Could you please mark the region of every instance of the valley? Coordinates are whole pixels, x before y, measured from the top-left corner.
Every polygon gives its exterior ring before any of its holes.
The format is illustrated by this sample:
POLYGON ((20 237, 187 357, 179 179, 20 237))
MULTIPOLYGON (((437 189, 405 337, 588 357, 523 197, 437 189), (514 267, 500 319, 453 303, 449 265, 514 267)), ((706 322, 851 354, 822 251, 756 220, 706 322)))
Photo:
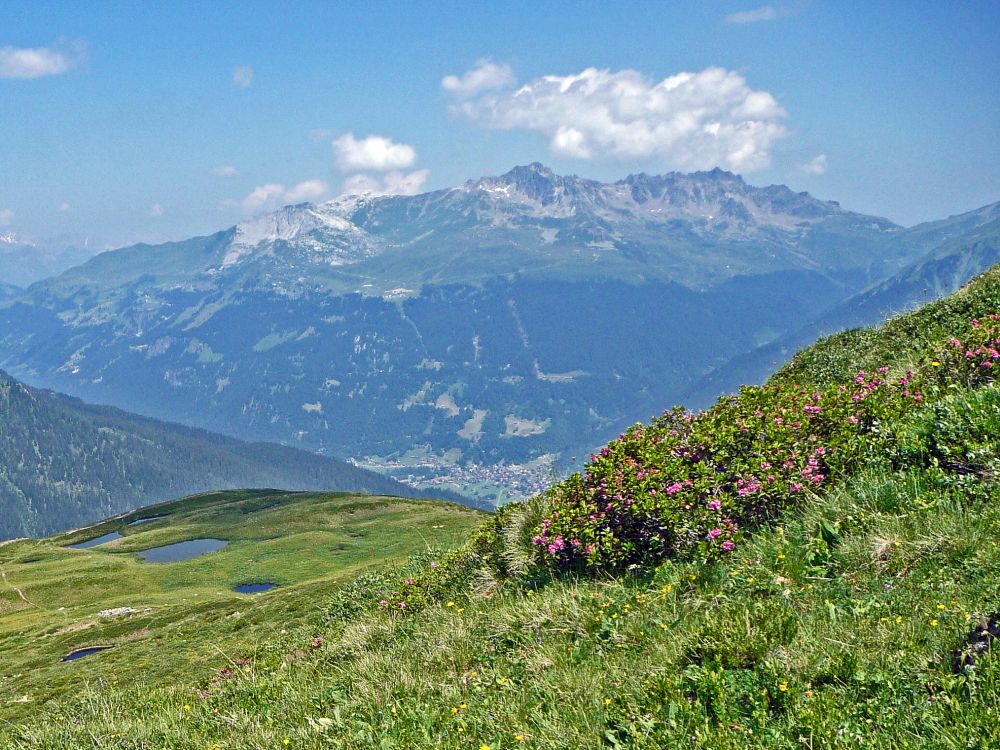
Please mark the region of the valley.
POLYGON ((434 454, 430 446, 425 444, 414 448, 401 455, 386 458, 371 456, 349 460, 352 464, 364 469, 386 475, 410 487, 428 492, 453 491, 478 503, 498 506, 538 494, 546 489, 557 476, 556 457, 549 453, 523 464, 509 464, 504 461, 494 465, 485 465, 470 463, 462 464, 460 451, 447 451, 440 456, 434 454))

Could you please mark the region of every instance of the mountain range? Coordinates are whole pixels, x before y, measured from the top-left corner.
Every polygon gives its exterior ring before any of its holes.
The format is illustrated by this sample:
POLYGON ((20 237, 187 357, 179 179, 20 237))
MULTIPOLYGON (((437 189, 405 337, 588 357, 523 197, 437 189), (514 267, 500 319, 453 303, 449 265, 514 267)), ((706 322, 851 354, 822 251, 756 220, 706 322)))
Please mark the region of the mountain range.
POLYGON ((921 301, 906 278, 935 276, 934 292, 950 291, 993 258, 987 235, 997 207, 908 229, 781 186, 756 187, 726 171, 631 176, 610 184, 558 174, 537 163, 444 190, 413 196, 347 196, 326 203, 289 206, 207 237, 110 251, 0 301, 0 364, 27 383, 248 439, 277 441, 332 455, 349 456, 423 487, 452 487, 496 500, 500 485, 523 497, 544 488, 556 466, 566 465, 632 423, 694 393, 710 393, 732 363, 759 355, 829 314, 838 326, 863 322, 862 310, 884 309, 883 301, 862 305, 856 295, 884 288, 880 298, 905 307, 921 301))

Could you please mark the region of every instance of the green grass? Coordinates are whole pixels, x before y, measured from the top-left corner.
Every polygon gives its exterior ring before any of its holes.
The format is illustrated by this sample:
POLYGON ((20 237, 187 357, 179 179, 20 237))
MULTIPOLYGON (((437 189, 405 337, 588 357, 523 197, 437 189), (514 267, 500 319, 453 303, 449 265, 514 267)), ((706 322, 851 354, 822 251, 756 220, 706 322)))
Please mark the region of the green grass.
MULTIPOLYGON (((973 686, 952 674, 951 656, 980 615, 1000 609, 1000 508, 997 493, 969 504, 961 492, 913 472, 893 475, 868 474, 817 502, 785 526, 761 534, 724 564, 667 563, 648 575, 613 579, 559 579, 539 588, 505 586, 492 596, 455 596, 408 618, 380 616, 374 593, 406 572, 378 573, 312 603, 289 600, 271 630, 254 648, 221 649, 184 677, 163 688, 126 684, 125 664, 92 660, 96 683, 87 693, 60 701, 54 714, 12 732, 11 747, 219 748, 322 747, 562 748, 617 747, 990 747, 999 742, 1000 664, 984 659, 973 686), (239 656, 251 662, 213 683, 211 678, 239 656), (823 524, 835 531, 827 543, 817 544, 823 524), (309 646, 317 634, 328 640, 317 649, 309 646)), ((215 641, 228 630, 219 620, 199 635, 215 641)), ((173 648, 190 648, 198 633, 170 639, 173 648)))
POLYGON ((37 713, 39 705, 79 690, 85 683, 102 677, 150 685, 212 672, 209 664, 234 650, 245 650, 279 631, 289 618, 314 610, 337 584, 367 570, 406 559, 422 549, 453 546, 484 518, 484 514, 448 503, 352 495, 251 491, 213 493, 147 508, 89 528, 43 540, 24 540, 0 545, 0 687, 4 695, 0 716, 13 720, 37 713), (160 564, 144 562, 134 551, 194 538, 226 538, 229 547, 188 561, 160 564), (71 663, 58 661, 71 650, 94 645, 115 645, 115 649, 71 663), (69 549, 66 545, 112 532, 124 533, 125 537, 92 549, 69 549), (281 588, 254 596, 235 594, 233 586, 251 582, 277 582, 281 588), (136 614, 112 618, 98 616, 100 611, 121 607, 137 609, 136 614), (127 523, 154 514, 167 514, 160 520, 132 527, 127 523))

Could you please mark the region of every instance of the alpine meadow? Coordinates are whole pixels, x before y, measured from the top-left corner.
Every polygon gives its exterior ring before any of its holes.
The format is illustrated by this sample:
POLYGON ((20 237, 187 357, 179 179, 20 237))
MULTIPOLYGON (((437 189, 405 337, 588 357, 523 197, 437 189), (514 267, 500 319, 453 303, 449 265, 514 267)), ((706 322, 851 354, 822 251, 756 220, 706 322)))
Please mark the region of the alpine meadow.
POLYGON ((351 750, 974 749, 1000 748, 1000 365, 1000 10, 993 4, 665 3, 475 3, 155 2, 141 7, 13 1, 0 9, 0 510, 0 750, 351 750))

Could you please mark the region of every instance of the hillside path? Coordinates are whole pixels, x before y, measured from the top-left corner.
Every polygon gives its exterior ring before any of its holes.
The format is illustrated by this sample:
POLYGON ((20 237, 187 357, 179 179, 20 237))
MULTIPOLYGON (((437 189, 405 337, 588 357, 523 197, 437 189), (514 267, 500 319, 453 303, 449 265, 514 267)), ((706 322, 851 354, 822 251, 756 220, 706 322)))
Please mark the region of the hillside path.
POLYGON ((7 580, 7 576, 5 571, 0 571, 0 578, 2 578, 5 584, 14 590, 22 600, 30 606, 36 608, 40 608, 32 602, 26 597, 21 589, 7 580))

